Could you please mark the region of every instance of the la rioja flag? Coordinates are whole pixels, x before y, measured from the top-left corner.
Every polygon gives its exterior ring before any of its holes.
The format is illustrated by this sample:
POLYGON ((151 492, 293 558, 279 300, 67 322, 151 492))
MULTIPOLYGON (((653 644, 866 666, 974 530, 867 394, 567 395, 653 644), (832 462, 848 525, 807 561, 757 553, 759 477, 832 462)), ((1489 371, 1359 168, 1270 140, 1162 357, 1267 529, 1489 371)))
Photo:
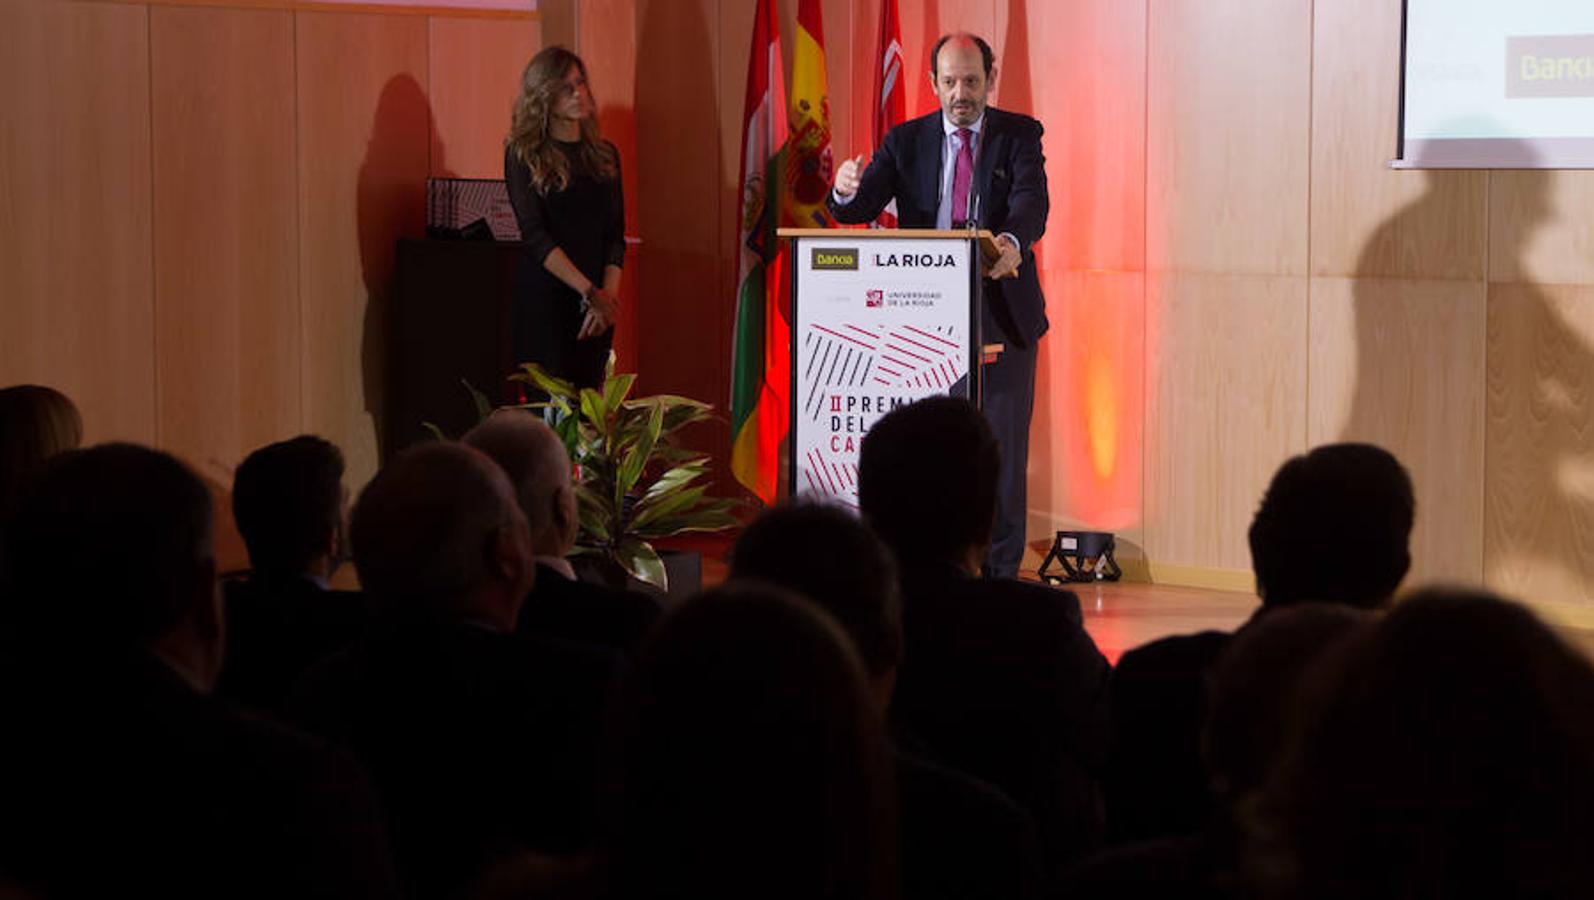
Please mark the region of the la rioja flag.
POLYGON ((742 143, 739 204, 738 271, 731 400, 732 470, 738 481, 768 504, 776 501, 779 482, 780 450, 788 428, 789 360, 789 325, 783 304, 784 286, 775 230, 782 217, 787 131, 782 60, 773 0, 758 0, 749 62, 742 143))

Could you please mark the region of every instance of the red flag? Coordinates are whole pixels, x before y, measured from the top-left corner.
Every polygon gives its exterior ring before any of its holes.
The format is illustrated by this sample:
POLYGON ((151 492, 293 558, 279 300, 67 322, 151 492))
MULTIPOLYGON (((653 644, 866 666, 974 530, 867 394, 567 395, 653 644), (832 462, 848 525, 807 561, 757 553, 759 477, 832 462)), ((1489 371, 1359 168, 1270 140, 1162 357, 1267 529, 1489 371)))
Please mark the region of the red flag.
MULTIPOLYGON (((903 82, 905 72, 897 0, 883 0, 877 59, 874 76, 874 110, 872 134, 875 148, 879 148, 889 130, 905 120, 905 88, 903 82)), ((893 199, 873 223, 878 227, 897 228, 896 204, 893 199)))

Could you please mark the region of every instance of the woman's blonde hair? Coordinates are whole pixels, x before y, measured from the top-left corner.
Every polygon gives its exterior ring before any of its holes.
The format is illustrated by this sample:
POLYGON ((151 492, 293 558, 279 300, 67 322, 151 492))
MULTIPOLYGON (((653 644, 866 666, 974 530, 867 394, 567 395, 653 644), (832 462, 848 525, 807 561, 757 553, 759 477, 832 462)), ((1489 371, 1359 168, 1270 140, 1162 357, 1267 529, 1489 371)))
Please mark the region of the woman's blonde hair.
MULTIPOLYGON (((568 188, 571 176, 569 160, 553 144, 550 133, 551 113, 563 90, 566 76, 573 66, 587 79, 586 67, 578 56, 564 47, 555 45, 543 49, 530 60, 523 72, 521 90, 513 106, 511 125, 506 144, 529 169, 533 187, 543 195, 568 188)), ((583 168, 599 180, 611 180, 618 176, 618 165, 612 147, 602 139, 596 118, 593 114, 580 122, 580 145, 577 155, 583 168)))
POLYGON ((47 458, 78 447, 81 443, 83 426, 79 412, 70 399, 55 389, 37 385, 20 385, 0 389, 0 513, 10 503, 23 482, 47 458))

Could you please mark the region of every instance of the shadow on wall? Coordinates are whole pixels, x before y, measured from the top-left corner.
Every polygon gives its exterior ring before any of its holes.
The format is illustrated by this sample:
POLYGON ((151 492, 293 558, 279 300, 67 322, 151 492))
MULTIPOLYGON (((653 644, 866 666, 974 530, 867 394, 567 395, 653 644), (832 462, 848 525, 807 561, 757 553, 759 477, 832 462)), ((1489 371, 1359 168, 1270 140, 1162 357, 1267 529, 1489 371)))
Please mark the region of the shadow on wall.
POLYGON ((435 129, 428 96, 414 77, 404 73, 388 80, 379 98, 357 184, 357 225, 362 274, 366 297, 361 352, 361 371, 364 406, 374 425, 379 460, 385 461, 391 452, 386 397, 393 365, 388 356, 388 321, 394 286, 396 240, 402 237, 421 237, 424 233, 426 202, 426 180, 415 181, 412 162, 423 145, 430 160, 428 171, 435 177, 453 177, 446 164, 445 149, 435 129))
MULTIPOLYGON (((637 66, 634 85, 636 158, 631 164, 638 190, 627 213, 642 241, 636 313, 638 393, 678 393, 714 404, 721 417, 712 425, 696 427, 684 437, 690 447, 713 455, 716 482, 710 493, 740 493, 729 469, 728 401, 734 282, 737 262, 730 249, 735 238, 734 201, 739 164, 742 91, 726 92, 736 105, 735 134, 725 134, 719 99, 722 83, 740 83, 752 34, 743 30, 715 41, 703 8, 717 9, 719 5, 679 0, 641 0, 638 10, 637 66), (713 54, 723 47, 722 62, 729 75, 718 81, 713 54)), ((746 22, 749 30, 753 21, 749 2, 746 22)))
MULTIPOLYGON (((1446 216, 1443 173, 1429 172, 1426 193, 1385 220, 1364 245, 1358 264, 1354 298, 1356 383, 1340 439, 1368 441, 1390 448, 1410 467, 1418 489, 1418 532, 1423 533, 1425 515, 1443 515, 1447 493, 1474 489, 1464 448, 1484 447, 1483 572, 1490 583, 1541 600, 1581 599, 1589 594, 1594 568, 1594 441, 1589 426, 1594 387, 1594 348, 1566 321, 1543 287, 1530 283, 1488 284, 1483 404, 1478 410, 1448 408, 1435 397, 1458 397, 1453 385, 1430 383, 1443 372, 1466 373, 1473 361, 1425 357, 1412 346, 1434 322, 1394 296, 1387 273, 1411 235, 1446 216), (1472 415, 1478 415, 1475 434, 1466 433, 1472 415), (1580 487, 1575 472, 1587 472, 1580 487), (1416 467, 1424 459, 1429 471, 1416 467)), ((1557 217, 1551 190, 1554 174, 1547 171, 1511 172, 1511 246, 1489 248, 1493 259, 1515 257, 1517 272, 1532 237, 1557 217)), ((1422 549, 1414 537, 1414 556, 1422 549)))

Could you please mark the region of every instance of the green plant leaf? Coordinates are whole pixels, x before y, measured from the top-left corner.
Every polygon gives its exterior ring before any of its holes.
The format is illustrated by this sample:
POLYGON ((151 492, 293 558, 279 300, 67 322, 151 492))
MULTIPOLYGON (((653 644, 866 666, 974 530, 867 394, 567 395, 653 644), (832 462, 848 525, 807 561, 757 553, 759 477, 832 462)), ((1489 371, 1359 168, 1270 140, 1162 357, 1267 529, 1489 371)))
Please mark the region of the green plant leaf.
POLYGON ((647 404, 663 406, 665 412, 663 432, 669 435, 687 424, 712 418, 713 405, 677 395, 658 395, 628 402, 626 406, 631 407, 647 404))
POLYGON ((699 461, 707 463, 710 458, 703 455, 700 450, 680 446, 665 441, 662 436, 660 442, 655 449, 655 456, 662 462, 670 467, 686 465, 691 465, 699 461))
POLYGON ((494 407, 484 393, 474 387, 468 380, 461 378, 460 382, 471 398, 479 421, 485 420, 493 411, 494 407))
POLYGON ((578 485, 575 490, 577 501, 578 516, 583 534, 594 543, 612 543, 614 533, 613 526, 617 517, 614 509, 604 496, 583 485, 578 485))
POLYGON ((643 540, 628 538, 620 543, 616 550, 619 563, 635 578, 663 590, 668 590, 667 575, 662 561, 653 547, 643 540))
POLYGON ((519 381, 531 384, 551 397, 564 400, 567 408, 573 406, 578 394, 572 382, 553 376, 536 363, 522 363, 520 373, 509 375, 509 380, 519 381))
POLYGON ((626 496, 636 484, 652 454, 659 437, 662 426, 663 411, 661 407, 655 406, 644 431, 627 452, 617 474, 615 489, 615 496, 617 503, 626 496))
POLYGON ((433 438, 440 441, 444 441, 449 440, 439 426, 429 421, 421 422, 421 427, 432 435, 433 438))
POLYGON ((603 395, 590 388, 581 388, 579 395, 579 399, 581 414, 586 421, 601 433, 607 431, 608 421, 608 408, 604 400, 603 395))
POLYGON ((632 533, 638 538, 652 540, 687 533, 712 533, 726 530, 743 524, 741 519, 727 509, 697 509, 680 515, 661 518, 645 526, 632 528, 632 533))
POLYGON ((677 465, 667 470, 648 488, 638 506, 640 508, 648 504, 659 500, 666 494, 683 486, 706 474, 707 470, 706 457, 701 464, 677 465))
POLYGON ((707 489, 705 484, 674 489, 650 500, 646 497, 638 503, 631 520, 631 527, 640 528, 651 522, 689 510, 701 501, 707 489))
POLYGON ((608 409, 619 409, 629 394, 636 379, 636 374, 623 374, 621 375, 611 375, 604 384, 603 389, 605 404, 608 409))

